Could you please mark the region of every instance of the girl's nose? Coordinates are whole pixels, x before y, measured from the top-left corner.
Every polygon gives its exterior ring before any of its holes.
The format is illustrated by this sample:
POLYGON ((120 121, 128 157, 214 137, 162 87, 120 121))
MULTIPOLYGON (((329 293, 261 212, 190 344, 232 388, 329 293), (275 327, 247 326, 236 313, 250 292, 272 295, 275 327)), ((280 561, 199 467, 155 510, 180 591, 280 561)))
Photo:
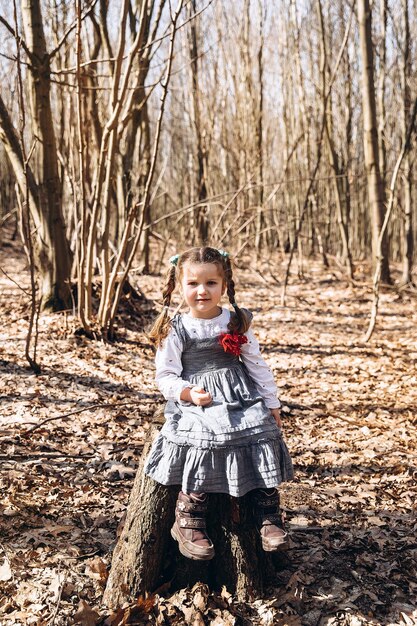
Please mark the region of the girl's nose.
POLYGON ((198 287, 198 293, 200 294, 204 294, 206 291, 205 285, 204 284, 200 284, 198 287))

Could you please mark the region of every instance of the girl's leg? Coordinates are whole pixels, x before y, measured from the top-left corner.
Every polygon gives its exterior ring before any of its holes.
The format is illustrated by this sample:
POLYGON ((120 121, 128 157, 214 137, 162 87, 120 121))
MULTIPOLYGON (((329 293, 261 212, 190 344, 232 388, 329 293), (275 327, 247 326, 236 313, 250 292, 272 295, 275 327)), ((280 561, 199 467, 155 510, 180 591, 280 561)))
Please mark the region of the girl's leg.
POLYGON ((199 560, 209 560, 213 558, 214 554, 214 547, 206 532, 206 516, 208 500, 207 494, 203 493, 196 493, 192 492, 189 494, 180 491, 177 499, 174 524, 171 530, 172 537, 178 542, 180 552, 188 558, 199 560))
POLYGON ((280 500, 278 491, 275 489, 257 489, 252 492, 254 497, 255 507, 255 516, 262 540, 262 546, 265 551, 273 551, 284 550, 288 548, 288 534, 284 528, 282 514, 280 508, 280 500))

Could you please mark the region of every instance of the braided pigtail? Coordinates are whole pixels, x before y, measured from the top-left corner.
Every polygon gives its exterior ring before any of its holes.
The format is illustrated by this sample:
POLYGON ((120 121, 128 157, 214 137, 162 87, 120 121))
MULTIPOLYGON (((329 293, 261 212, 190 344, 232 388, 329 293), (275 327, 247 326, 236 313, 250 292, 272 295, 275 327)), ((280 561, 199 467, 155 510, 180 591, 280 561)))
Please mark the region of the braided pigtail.
POLYGON ((228 256, 224 259, 224 263, 226 286, 226 290, 230 303, 234 309, 235 315, 232 315, 229 322, 228 327, 231 333, 244 333, 249 329, 251 322, 251 317, 248 311, 239 308, 235 300, 235 284, 233 278, 233 272, 230 257, 228 256))
POLYGON ((167 277, 167 281, 162 293, 163 299, 163 309, 156 319, 148 335, 150 342, 157 347, 161 345, 163 341, 167 336, 171 327, 171 319, 169 316, 169 306, 171 302, 171 295, 175 288, 176 282, 176 267, 172 266, 170 269, 167 277))

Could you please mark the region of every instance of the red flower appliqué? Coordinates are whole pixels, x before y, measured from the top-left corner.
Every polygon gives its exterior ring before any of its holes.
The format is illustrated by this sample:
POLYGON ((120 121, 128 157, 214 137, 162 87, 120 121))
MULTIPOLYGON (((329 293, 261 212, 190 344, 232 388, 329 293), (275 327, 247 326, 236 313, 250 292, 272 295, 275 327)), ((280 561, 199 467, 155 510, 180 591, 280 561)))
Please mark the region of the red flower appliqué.
POLYGON ((239 356, 241 352, 241 346, 248 342, 247 336, 239 333, 224 333, 219 336, 219 342, 222 346, 224 351, 230 353, 234 355, 239 356))

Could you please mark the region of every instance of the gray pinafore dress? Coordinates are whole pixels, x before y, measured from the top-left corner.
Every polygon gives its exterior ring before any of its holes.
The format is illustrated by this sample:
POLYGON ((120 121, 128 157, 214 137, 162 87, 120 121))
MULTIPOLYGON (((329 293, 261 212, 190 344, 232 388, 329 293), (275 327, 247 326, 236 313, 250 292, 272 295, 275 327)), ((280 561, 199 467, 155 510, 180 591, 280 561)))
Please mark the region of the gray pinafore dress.
POLYGON ((213 399, 209 406, 202 407, 187 403, 168 401, 165 410, 166 421, 151 449, 145 465, 145 473, 159 483, 166 485, 180 485, 184 492, 200 492, 223 493, 239 497, 254 489, 276 487, 283 481, 291 480, 293 476, 292 462, 281 432, 239 357, 224 351, 217 338, 198 339, 190 337, 181 320, 181 315, 176 315, 172 324, 183 344, 181 377, 194 385, 200 386, 210 393, 213 399))

